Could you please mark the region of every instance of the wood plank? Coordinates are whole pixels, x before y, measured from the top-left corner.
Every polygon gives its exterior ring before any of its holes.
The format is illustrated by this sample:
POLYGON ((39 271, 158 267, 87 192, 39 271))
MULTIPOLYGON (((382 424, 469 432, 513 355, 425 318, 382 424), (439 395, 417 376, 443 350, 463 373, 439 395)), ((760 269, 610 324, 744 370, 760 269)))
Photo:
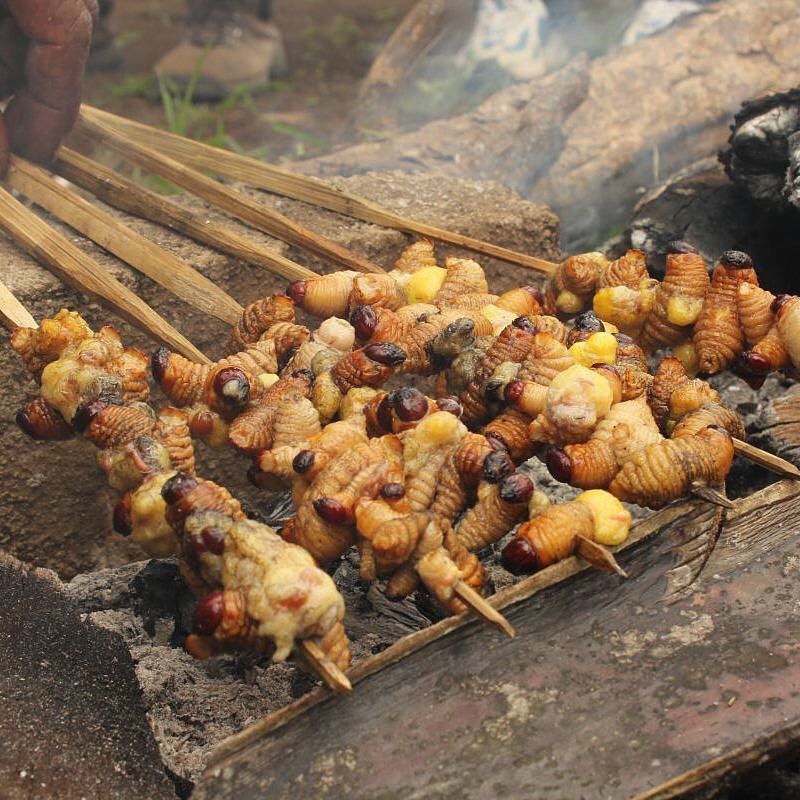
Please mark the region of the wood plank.
POLYGON ((293 221, 262 203, 187 166, 183 163, 135 141, 124 134, 91 116, 83 114, 79 117, 76 127, 83 134, 88 136, 96 142, 109 147, 148 171, 165 179, 212 204, 229 215, 253 227, 294 245, 305 249, 344 268, 367 273, 384 272, 382 268, 365 259, 358 256, 339 244, 293 221))
POLYGON ((575 558, 559 566, 562 582, 549 586, 541 573, 494 597, 520 635, 514 641, 474 623, 445 621, 446 635, 426 630, 407 638, 427 638, 424 646, 410 650, 402 642, 380 655, 380 669, 365 661, 349 675, 357 686, 353 696, 345 701, 322 692, 301 702, 300 713, 283 710, 268 724, 228 741, 218 752, 195 791, 196 799, 315 796, 359 798, 386 796, 634 797, 694 772, 716 776, 745 762, 759 741, 775 742, 800 721, 800 663, 794 658, 800 623, 794 611, 800 557, 796 538, 800 528, 800 487, 785 480, 725 510, 694 501, 668 508, 637 526, 635 542, 616 554, 629 580, 582 568, 575 558), (693 593, 665 605, 670 570, 685 561, 681 547, 716 530, 720 514, 728 515, 724 533, 693 593))
POLYGON ((340 190, 318 179, 296 173, 235 153, 191 140, 84 104, 82 108, 85 115, 123 132, 142 143, 195 168, 277 194, 308 203, 367 222, 454 245, 481 254, 548 274, 554 271, 558 265, 545 259, 522 253, 468 236, 404 217, 363 198, 340 190))
POLYGON ((44 170, 12 155, 6 179, 10 186, 33 202, 101 247, 163 286, 193 307, 232 325, 240 319, 243 309, 238 302, 191 266, 130 228, 96 204, 91 203, 72 190, 62 185, 44 170))

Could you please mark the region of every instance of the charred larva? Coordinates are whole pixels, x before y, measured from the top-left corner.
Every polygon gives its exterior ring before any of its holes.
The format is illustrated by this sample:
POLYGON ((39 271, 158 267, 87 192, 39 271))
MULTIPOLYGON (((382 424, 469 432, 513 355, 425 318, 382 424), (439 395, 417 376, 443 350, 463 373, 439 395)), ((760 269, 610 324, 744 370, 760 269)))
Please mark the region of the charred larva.
POLYGON ((750 257, 738 251, 727 251, 720 258, 714 269, 709 290, 704 299, 702 309, 695 323, 693 341, 697 352, 700 371, 713 375, 732 363, 743 351, 745 340, 737 309, 738 288, 743 282, 757 284, 757 278, 750 257))
POLYGON ((703 299, 708 291, 710 284, 706 262, 695 248, 684 242, 672 242, 667 250, 665 276, 656 292, 652 309, 645 319, 641 334, 641 344, 647 350, 670 347, 678 344, 687 338, 702 309, 703 299))
POLYGON ((71 438, 74 434, 74 430, 66 421, 60 413, 42 398, 36 398, 24 406, 16 415, 16 422, 20 429, 32 439, 39 440, 59 441, 71 438))

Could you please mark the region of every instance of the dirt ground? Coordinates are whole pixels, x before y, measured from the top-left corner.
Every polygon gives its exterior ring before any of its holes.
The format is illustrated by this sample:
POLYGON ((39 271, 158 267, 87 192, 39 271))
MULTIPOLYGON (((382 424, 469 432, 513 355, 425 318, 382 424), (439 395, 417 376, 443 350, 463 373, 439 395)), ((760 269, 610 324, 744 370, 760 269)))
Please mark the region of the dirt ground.
MULTIPOLYGON (((244 150, 264 159, 297 158, 319 155, 370 132, 348 130, 346 124, 361 81, 376 53, 408 10, 414 5, 414 0, 276 0, 275 21, 283 33, 290 66, 289 75, 251 91, 243 89, 221 104, 191 104, 187 117, 188 134, 244 150)), ((167 120, 152 69, 159 57, 180 40, 185 25, 186 5, 184 0, 117 0, 111 19, 125 62, 119 70, 89 74, 85 95, 89 102, 151 124, 167 127, 167 120)))

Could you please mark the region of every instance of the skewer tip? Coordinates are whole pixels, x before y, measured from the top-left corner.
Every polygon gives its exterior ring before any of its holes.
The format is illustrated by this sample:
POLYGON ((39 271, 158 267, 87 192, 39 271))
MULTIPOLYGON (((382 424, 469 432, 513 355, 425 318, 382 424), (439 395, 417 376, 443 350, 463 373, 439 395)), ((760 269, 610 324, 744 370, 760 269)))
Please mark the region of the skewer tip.
POLYGON ((482 596, 463 581, 459 581, 455 587, 455 594, 476 614, 491 624, 495 625, 505 633, 512 639, 516 637, 516 631, 508 620, 488 603, 482 596))
POLYGON ((350 694, 353 689, 352 684, 344 672, 326 656, 318 644, 310 640, 301 640, 298 645, 299 650, 310 667, 319 678, 333 691, 338 694, 350 694))

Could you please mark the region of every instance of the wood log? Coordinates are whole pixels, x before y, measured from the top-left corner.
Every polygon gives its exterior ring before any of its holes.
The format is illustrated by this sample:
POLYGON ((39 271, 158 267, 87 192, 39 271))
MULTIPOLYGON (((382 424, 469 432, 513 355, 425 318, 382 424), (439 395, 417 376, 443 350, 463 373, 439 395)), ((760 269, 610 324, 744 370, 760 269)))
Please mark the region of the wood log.
POLYGON ((800 737, 800 663, 793 656, 798 624, 794 610, 798 569, 797 544, 800 484, 784 480, 723 510, 693 500, 670 506, 640 523, 617 556, 631 578, 624 580, 585 567, 578 558, 570 558, 489 598, 507 614, 520 635, 514 641, 462 618, 448 620, 405 638, 388 650, 355 666, 350 675, 357 688, 357 700, 340 701, 318 691, 222 743, 196 788, 194 798, 287 798, 302 793, 337 798, 444 795, 461 797, 512 796, 663 798, 676 796, 785 748, 800 737), (717 531, 721 513, 725 515, 725 531, 691 595, 664 605, 671 570, 686 563, 687 546, 701 534, 717 531))

